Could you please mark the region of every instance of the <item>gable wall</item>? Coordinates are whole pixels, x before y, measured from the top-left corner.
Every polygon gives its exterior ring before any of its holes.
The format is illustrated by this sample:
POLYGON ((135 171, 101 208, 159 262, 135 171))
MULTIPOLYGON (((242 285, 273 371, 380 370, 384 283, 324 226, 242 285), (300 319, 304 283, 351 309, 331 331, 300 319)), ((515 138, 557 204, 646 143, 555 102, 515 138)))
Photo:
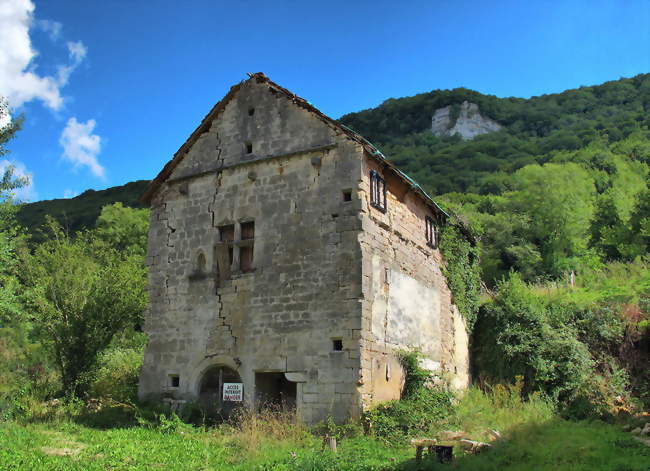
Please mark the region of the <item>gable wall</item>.
POLYGON ((249 80, 241 85, 239 92, 234 95, 211 125, 209 131, 200 136, 172 173, 170 181, 181 178, 262 158, 266 158, 326 145, 332 143, 332 130, 303 109, 296 106, 291 106, 286 96, 269 88, 269 85, 249 80), (246 143, 251 143, 254 151, 249 155, 246 150, 246 143), (255 109, 253 116, 249 116, 249 109, 255 109))
POLYGON ((180 399, 194 399, 202 373, 213 364, 225 364, 241 373, 246 400, 253 402, 255 371, 291 372, 298 381, 298 407, 303 419, 310 423, 331 415, 340 420, 359 414, 360 331, 361 255, 359 244, 361 200, 355 190, 351 202, 343 202, 342 191, 358 187, 362 149, 339 136, 305 110, 292 106, 287 98, 274 96, 261 85, 251 84, 229 103, 207 133, 200 138, 153 199, 149 245, 151 307, 145 328, 150 337, 140 381, 140 397, 167 395, 180 399), (217 286, 215 246, 218 242, 218 225, 255 220, 254 272, 232 275, 232 279, 217 286), (259 150, 252 158, 242 152, 241 141, 252 140, 259 150), (206 259, 206 276, 194 276, 199 251, 206 259), (168 388, 169 374, 180 374, 180 388, 168 388), (332 352, 332 338, 343 339, 344 352, 332 352), (333 145, 325 150, 303 152, 323 144, 333 145), (255 105, 254 119, 249 120, 248 107, 255 105), (220 172, 203 173, 217 165, 220 172))

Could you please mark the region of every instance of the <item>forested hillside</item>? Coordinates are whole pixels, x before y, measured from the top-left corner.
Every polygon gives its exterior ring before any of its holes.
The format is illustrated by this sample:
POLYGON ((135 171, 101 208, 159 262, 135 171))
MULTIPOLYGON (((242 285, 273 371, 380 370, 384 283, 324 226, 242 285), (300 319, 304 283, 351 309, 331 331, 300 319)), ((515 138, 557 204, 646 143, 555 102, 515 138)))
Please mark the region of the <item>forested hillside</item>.
POLYGON ((47 215, 54 217, 68 230, 75 232, 81 229, 93 228, 103 206, 120 202, 125 206, 138 208, 142 206, 139 199, 149 182, 148 180, 139 180, 123 185, 97 191, 93 190, 87 190, 74 198, 45 200, 23 205, 19 210, 17 214, 18 221, 32 233, 37 240, 42 240, 42 235, 39 229, 44 223, 47 215))
POLYGON ((437 90, 406 98, 386 100, 380 107, 342 116, 339 121, 361 134, 380 148, 387 157, 434 195, 455 192, 495 193, 502 189, 502 173, 511 173, 525 165, 549 162, 559 152, 575 151, 593 144, 612 144, 625 141, 624 147, 638 159, 647 162, 650 156, 647 140, 647 129, 650 125, 650 74, 643 74, 632 78, 528 99, 514 98, 498 98, 462 88, 451 90, 437 90), (481 114, 497 121, 506 128, 502 131, 481 136, 466 142, 457 137, 435 137, 430 132, 431 118, 436 109, 450 105, 458 107, 465 100, 479 105, 481 114), (638 133, 645 128, 646 133, 638 133))

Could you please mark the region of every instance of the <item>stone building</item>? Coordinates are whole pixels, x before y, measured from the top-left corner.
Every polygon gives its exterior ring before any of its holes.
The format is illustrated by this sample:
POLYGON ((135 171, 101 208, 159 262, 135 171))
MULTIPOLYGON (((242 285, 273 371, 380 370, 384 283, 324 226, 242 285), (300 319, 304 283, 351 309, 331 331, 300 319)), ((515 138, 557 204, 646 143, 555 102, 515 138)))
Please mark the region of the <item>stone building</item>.
POLYGON ((244 403, 252 407, 273 401, 295 406, 302 420, 312 423, 331 416, 338 421, 357 416, 373 403, 399 398, 404 378, 395 351, 417 347, 424 355, 425 367, 446 372, 457 388, 468 384, 468 337, 463 319, 454 305, 441 268, 442 260, 437 245, 438 227, 445 222, 446 215, 415 183, 386 160, 369 142, 258 72, 234 87, 210 112, 153 181, 142 198, 152 206, 148 257, 151 305, 145 327, 149 340, 140 377, 139 392, 141 399, 198 400, 225 413, 237 402, 223 400, 223 384, 240 384, 244 403))

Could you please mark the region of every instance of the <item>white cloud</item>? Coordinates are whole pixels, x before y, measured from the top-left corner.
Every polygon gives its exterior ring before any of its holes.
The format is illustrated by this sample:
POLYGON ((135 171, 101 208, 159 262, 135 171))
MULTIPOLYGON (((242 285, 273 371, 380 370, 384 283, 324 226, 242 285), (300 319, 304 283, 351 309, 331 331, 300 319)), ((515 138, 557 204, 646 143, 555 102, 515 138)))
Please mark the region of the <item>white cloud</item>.
POLYGON ((69 53, 70 57, 74 64, 78 65, 85 57, 87 53, 87 49, 85 45, 80 41, 70 41, 66 43, 69 53))
POLYGON ((60 65, 57 70, 58 82, 61 86, 67 84, 71 73, 81 64, 87 53, 87 49, 80 40, 75 42, 67 42, 66 44, 69 52, 70 64, 66 66, 60 65))
POLYGON ((3 158, 0 162, 0 177, 4 174, 6 169, 10 166, 14 166, 14 171, 13 173, 14 177, 24 177, 28 179, 28 184, 13 191, 14 197, 19 200, 24 201, 33 201, 39 197, 35 190, 33 177, 32 173, 28 171, 24 164, 18 161, 10 161, 3 158))
MULTIPOLYGON (((60 89, 67 84, 70 74, 81 62, 86 54, 86 47, 80 42, 67 42, 70 63, 66 65, 58 65, 56 76, 43 76, 38 74, 34 61, 38 54, 32 47, 29 32, 30 27, 34 22, 33 15, 35 7, 31 0, 1 0, 0 5, 0 61, 0 94, 7 97, 12 107, 18 107, 31 100, 39 100, 53 110, 59 110, 63 104, 63 99, 60 89)), ((59 38, 61 33, 61 23, 46 20, 41 20, 35 24, 49 33, 51 38, 59 38)))
POLYGON ((63 198, 67 199, 72 198, 73 198, 79 195, 79 192, 71 189, 65 189, 64 191, 63 198))
POLYGON ((84 123, 78 122, 76 118, 72 117, 68 121, 60 137, 59 143, 63 148, 63 158, 73 163, 75 167, 87 166, 94 175, 101 178, 105 178, 105 169, 98 162, 97 157, 101 150, 101 137, 96 134, 92 134, 96 124, 95 120, 91 119, 84 123))
POLYGON ((50 40, 54 42, 58 40, 61 36, 62 25, 60 22, 44 19, 35 21, 36 27, 49 34, 50 40))

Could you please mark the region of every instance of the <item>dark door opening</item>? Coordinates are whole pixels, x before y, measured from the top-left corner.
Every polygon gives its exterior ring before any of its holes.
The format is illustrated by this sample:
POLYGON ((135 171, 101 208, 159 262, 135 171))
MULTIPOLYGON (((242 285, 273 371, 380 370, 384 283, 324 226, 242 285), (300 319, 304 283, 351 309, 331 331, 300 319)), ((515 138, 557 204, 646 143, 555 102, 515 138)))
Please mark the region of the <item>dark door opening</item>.
POLYGON ((214 366, 206 371, 201 381, 199 392, 199 403, 206 414, 215 418, 227 419, 236 408, 240 407, 244 403, 232 401, 223 401, 223 387, 224 383, 241 383, 240 375, 235 371, 225 366, 214 366))
POLYGON ((256 399, 256 404, 258 409, 269 408, 276 410, 295 410, 296 406, 296 398, 297 392, 296 385, 297 383, 287 380, 284 373, 278 372, 270 373, 255 373, 256 399))

